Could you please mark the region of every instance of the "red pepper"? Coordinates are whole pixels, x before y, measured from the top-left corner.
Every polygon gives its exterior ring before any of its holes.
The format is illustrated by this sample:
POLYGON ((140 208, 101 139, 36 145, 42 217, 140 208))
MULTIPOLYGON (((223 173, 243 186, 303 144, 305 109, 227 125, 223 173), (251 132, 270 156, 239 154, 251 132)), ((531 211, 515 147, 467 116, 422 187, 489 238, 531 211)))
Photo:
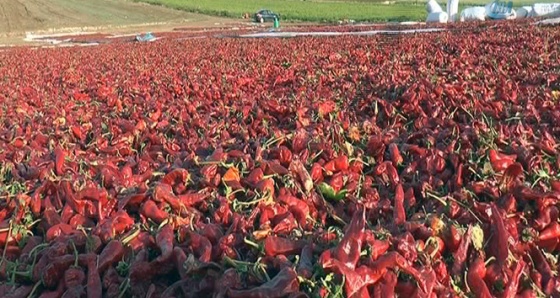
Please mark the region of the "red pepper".
POLYGON ((225 270, 223 274, 216 280, 215 285, 216 290, 217 294, 217 297, 224 297, 227 291, 232 288, 241 288, 241 279, 239 274, 235 268, 230 268, 225 270))
POLYGON ((223 232, 220 226, 216 224, 203 224, 199 231, 200 234, 208 239, 211 243, 213 245, 217 244, 220 238, 223 237, 223 232))
POLYGON ((296 254, 299 254, 305 245, 305 242, 300 241, 296 241, 285 238, 274 236, 268 236, 264 242, 264 247, 265 255, 268 256, 284 255, 288 256, 296 254))
POLYGON ((188 277, 187 274, 186 270, 184 266, 186 259, 187 261, 187 256, 185 252, 179 247, 175 247, 173 251, 173 255, 174 259, 173 260, 177 270, 177 271, 182 280, 188 277))
POLYGON ((72 216, 68 222, 69 225, 75 229, 76 229, 80 226, 86 228, 91 228, 95 226, 95 224, 91 219, 79 214, 74 214, 76 215, 72 216))
POLYGON ((62 175, 64 171, 63 170, 65 159, 65 154, 61 147, 59 146, 57 146, 54 151, 55 159, 55 174, 58 175, 62 175))
POLYGON ((493 226, 492 226, 495 231, 494 241, 493 242, 495 246, 496 252, 495 256, 497 260, 499 266, 504 266, 509 256, 509 244, 508 237, 509 239, 509 234, 505 227, 502 215, 496 205, 492 204, 491 210, 493 215, 491 215, 493 226))
MULTIPOLYGON (((66 270, 75 263, 75 255, 64 255, 66 256, 61 256, 55 259, 45 267, 45 268, 41 273, 41 278, 43 285, 47 288, 54 288, 60 281, 63 277, 66 270)), ((81 266, 87 266, 87 263, 93 259, 94 255, 78 255, 78 264, 81 266)))
POLYGON ((268 175, 275 175, 273 174, 284 176, 282 175, 287 175, 290 171, 283 166, 276 160, 273 161, 269 161, 265 163, 266 167, 265 174, 268 175))
POLYGON ((87 265, 88 270, 87 279, 87 298, 101 298, 102 296, 102 286, 100 277, 98 269, 96 265, 95 259, 92 259, 92 261, 88 262, 88 267, 87 265))
POLYGON ((467 273, 467 279, 468 285, 472 292, 476 298, 491 298, 493 297, 485 282, 484 283, 484 278, 486 274, 486 269, 482 258, 478 257, 470 266, 467 273))
MULTIPOLYGON (((198 257, 200 261, 205 263, 210 262, 212 254, 212 245, 210 241, 205 237, 195 232, 189 231, 188 236, 189 244, 192 250, 198 257)), ((229 234, 232 235, 234 234, 229 234)))
POLYGON ((278 214, 274 216, 271 222, 273 227, 272 232, 278 234, 289 234, 293 229, 297 228, 297 222, 292 213, 290 212, 283 212, 285 213, 278 214))
POLYGON ((512 164, 514 163, 517 158, 517 155, 508 155, 501 153, 500 153, 493 149, 490 149, 488 155, 489 153, 489 158, 494 171, 498 172, 502 172, 503 171, 512 164))
POLYGON ((177 184, 186 184, 190 176, 189 172, 185 169, 181 168, 175 168, 164 176, 161 180, 161 183, 173 186, 177 184))
POLYGON ((310 214, 310 210, 309 206, 306 202, 288 194, 278 196, 278 201, 282 202, 291 208, 289 209, 296 219, 301 226, 305 226, 309 215, 310 214))
POLYGON ((159 208, 154 201, 150 200, 146 200, 142 205, 142 207, 140 207, 140 214, 141 214, 147 218, 152 220, 156 223, 158 224, 162 223, 165 219, 169 217, 168 213, 160 209, 159 208))
POLYGON ((452 252, 454 252, 458 249, 461 242, 461 236, 456 226, 452 224, 450 224, 448 229, 444 236, 443 240, 445 241, 445 246, 452 252))
POLYGON ((415 294, 417 294, 418 287, 417 286, 414 282, 406 281, 398 281, 396 286, 395 289, 396 297, 414 297, 415 294))
POLYGON ((500 187, 505 191, 509 191, 509 190, 514 188, 515 184, 515 181, 519 176, 523 174, 523 168, 520 163, 513 163, 507 167, 504 173, 500 182, 500 187))
POLYGON ((410 232, 406 232, 394 238, 393 244, 396 250, 401 254, 408 260, 412 262, 416 261, 417 257, 417 251, 414 238, 410 232))
POLYGON ((22 298, 29 297, 29 295, 32 291, 33 290, 33 286, 31 285, 21 285, 11 291, 12 292, 7 293, 1 297, 10 298, 22 298))
POLYGON ((45 238, 45 240, 49 242, 54 240, 58 237, 62 235, 68 235, 75 231, 70 225, 62 223, 56 225, 51 227, 46 233, 45 238))
POLYGON ((462 273, 463 271, 465 262, 467 257, 467 253, 471 242, 471 236, 473 231, 470 225, 466 232, 463 236, 461 242, 458 249, 453 253, 454 261, 451 272, 454 276, 462 273))
POLYGON ((64 282, 67 288, 67 289, 63 297, 79 297, 85 294, 83 284, 86 279, 86 275, 84 271, 79 267, 72 266, 64 272, 64 282))
POLYGON ((42 255, 33 269, 32 276, 32 280, 35 282, 39 281, 44 270, 53 260, 57 258, 66 254, 67 252, 67 244, 60 242, 55 242, 54 244, 44 250, 42 255))
POLYGON ((113 239, 106 245, 99 256, 98 265, 98 269, 100 273, 104 272, 108 268, 122 259, 125 253, 124 247, 121 241, 113 239))
POLYGON ((28 259, 30 257, 29 254, 36 246, 42 243, 42 237, 38 236, 32 236, 28 238, 27 237, 27 241, 20 253, 20 257, 19 258, 20 262, 25 263, 28 259))
MULTIPOLYGON (((297 176, 302 185, 304 190, 308 193, 313 189, 313 182, 317 177, 313 177, 313 169, 311 174, 309 173, 302 162, 298 159, 295 159, 291 162, 290 167, 290 171, 294 172, 297 176)), ((320 178, 322 179, 322 172, 319 172, 321 176, 320 178)))
MULTIPOLYGON (((118 292, 118 287, 120 286, 121 282, 120 277, 115 267, 110 267, 103 275, 101 282, 102 284, 102 288, 107 289, 107 296, 111 296, 110 294, 112 289, 111 288, 117 287, 117 291, 116 292, 118 297, 119 290, 118 292)), ((95 264, 92 265, 95 267, 95 264)), ((88 278, 90 277, 88 274, 88 278)))
POLYGON ((530 251, 530 255, 533 261, 534 267, 537 271, 542 277, 542 283, 537 283, 541 288, 546 295, 551 295, 554 287, 553 274, 552 270, 547 260, 541 251, 537 246, 533 246, 530 251))
POLYGON ((516 297, 518 290, 520 279, 526 264, 523 260, 518 260, 515 266, 515 268, 511 277, 510 277, 509 281, 506 286, 502 295, 502 298, 512 298, 516 297))
POLYGON ((539 233, 539 241, 543 241, 560 238, 560 225, 557 221, 553 222, 547 227, 539 233))
POLYGON ((383 276, 383 277, 380 282, 379 285, 374 288, 374 298, 395 297, 396 294, 395 291, 397 284, 397 278, 396 274, 391 271, 387 271, 383 276))
POLYGON ((302 248, 297 269, 297 273, 301 276, 308 279, 312 277, 313 271, 313 244, 307 244, 302 248))
POLYGON ((406 220, 406 216, 404 206, 404 191, 401 183, 398 183, 395 192, 393 214, 394 223, 397 225, 403 224, 406 220))
POLYGON ((227 296, 231 298, 261 298, 265 297, 276 298, 280 298, 292 293, 299 291, 299 285, 297 273, 291 267, 285 267, 272 279, 261 286, 246 290, 235 290, 230 288, 227 292, 227 296))
POLYGON ((533 227, 537 230, 541 231, 547 227, 551 222, 555 222, 558 218, 559 214, 559 209, 555 206, 549 206, 539 211, 539 215, 537 219, 535 220, 535 224, 533 227))
POLYGON ((349 168, 349 161, 347 156, 345 155, 339 155, 338 157, 333 160, 335 164, 335 167, 336 171, 347 171, 349 168))
MULTIPOLYGON (((57 287, 56 290, 52 291, 43 291, 39 297, 40 298, 60 298, 64 293, 65 287, 64 283, 60 282, 57 287)), ((28 296, 23 296, 26 297, 28 296)))
POLYGON ((396 167, 401 164, 402 164, 404 160, 402 156, 399 151, 398 147, 396 143, 393 143, 389 144, 388 148, 390 156, 392 162, 394 167, 396 167))
POLYGON ((440 260, 435 261, 434 265, 433 263, 433 268, 436 275, 437 280, 444 286, 446 286, 446 287, 450 285, 450 277, 448 273, 448 269, 444 261, 440 259, 440 260))
POLYGON ((386 240, 378 240, 376 239, 371 247, 371 256, 374 261, 387 252, 390 246, 390 242, 386 240))
POLYGON ((176 197, 178 202, 183 206, 188 207, 192 206, 203 201, 208 198, 210 194, 208 193, 201 192, 199 193, 190 193, 179 195, 176 197))
POLYGON ((169 224, 165 224, 159 231, 156 236, 156 243, 162 254, 156 258, 155 262, 166 262, 172 256, 174 247, 173 243, 174 239, 174 232, 172 226, 169 224))
POLYGON ((551 180, 550 182, 552 190, 558 192, 560 192, 560 181, 556 180, 551 180))
POLYGON ((143 249, 139 251, 129 269, 129 277, 133 284, 138 284, 142 282, 151 280, 155 273, 158 268, 149 262, 148 261, 148 249, 143 249))
POLYGON ((360 257, 364 235, 365 229, 365 208, 361 208, 363 209, 355 211, 352 219, 342 239, 334 251, 334 257, 350 268, 354 269, 360 257))

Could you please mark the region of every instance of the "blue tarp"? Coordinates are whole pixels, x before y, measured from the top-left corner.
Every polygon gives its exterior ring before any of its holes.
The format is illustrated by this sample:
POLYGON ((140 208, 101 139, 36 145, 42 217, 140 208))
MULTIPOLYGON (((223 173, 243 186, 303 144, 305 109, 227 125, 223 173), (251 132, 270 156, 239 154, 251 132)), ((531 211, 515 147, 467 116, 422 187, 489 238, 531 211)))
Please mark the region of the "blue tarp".
POLYGON ((136 37, 136 41, 141 42, 147 42, 154 41, 156 39, 154 35, 150 32, 149 32, 144 35, 137 35, 136 37))

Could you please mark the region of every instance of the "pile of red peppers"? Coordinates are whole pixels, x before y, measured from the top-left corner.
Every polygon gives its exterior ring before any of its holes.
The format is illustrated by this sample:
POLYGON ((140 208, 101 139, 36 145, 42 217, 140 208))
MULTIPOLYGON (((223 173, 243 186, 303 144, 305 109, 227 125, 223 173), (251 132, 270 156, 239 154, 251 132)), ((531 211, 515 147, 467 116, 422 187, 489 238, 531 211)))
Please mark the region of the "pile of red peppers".
POLYGON ((447 31, 399 36, 349 36, 266 40, 213 38, 178 40, 167 38, 148 44, 117 43, 85 48, 13 48, 0 52, 0 297, 293 297, 560 297, 560 220, 560 103, 560 29, 526 23, 496 22, 455 25, 447 31))

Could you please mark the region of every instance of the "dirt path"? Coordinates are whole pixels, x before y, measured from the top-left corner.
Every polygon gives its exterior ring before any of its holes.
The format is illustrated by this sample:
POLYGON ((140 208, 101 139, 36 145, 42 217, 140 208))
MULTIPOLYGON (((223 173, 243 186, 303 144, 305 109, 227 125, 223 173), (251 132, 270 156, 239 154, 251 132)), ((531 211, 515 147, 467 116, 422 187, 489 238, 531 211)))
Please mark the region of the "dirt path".
POLYGON ((140 3, 136 3, 129 0, 96 0, 92 1, 80 0, 0 0, 0 44, 20 44, 27 32, 38 34, 65 32, 112 32, 124 33, 137 32, 141 30, 168 30, 178 27, 209 27, 240 24, 244 21, 214 17, 196 14, 140 3))

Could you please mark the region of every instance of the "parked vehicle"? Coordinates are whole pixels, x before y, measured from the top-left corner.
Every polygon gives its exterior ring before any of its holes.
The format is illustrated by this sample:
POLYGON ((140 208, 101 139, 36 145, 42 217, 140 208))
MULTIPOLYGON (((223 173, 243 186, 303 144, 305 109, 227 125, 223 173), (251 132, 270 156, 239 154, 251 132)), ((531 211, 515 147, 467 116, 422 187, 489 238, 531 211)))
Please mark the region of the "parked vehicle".
POLYGON ((279 15, 275 13, 270 10, 264 9, 262 9, 255 13, 254 18, 255 21, 259 23, 262 23, 268 21, 272 21, 272 23, 275 19, 279 19, 280 17, 279 15))

